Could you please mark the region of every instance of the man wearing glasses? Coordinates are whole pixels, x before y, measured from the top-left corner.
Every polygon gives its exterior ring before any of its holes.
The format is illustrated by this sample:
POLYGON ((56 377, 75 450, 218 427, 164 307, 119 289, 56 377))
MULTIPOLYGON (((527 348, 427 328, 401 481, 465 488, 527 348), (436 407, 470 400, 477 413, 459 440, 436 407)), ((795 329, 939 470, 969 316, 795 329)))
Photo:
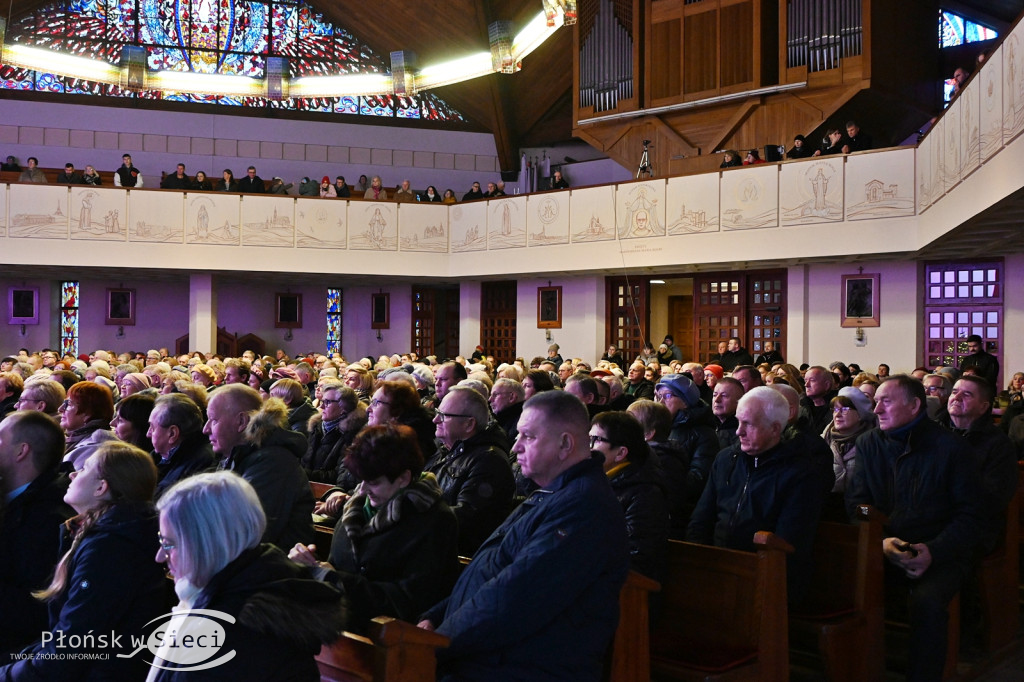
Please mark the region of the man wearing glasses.
POLYGON ((427 461, 424 470, 436 476, 446 502, 455 513, 459 523, 459 555, 472 556, 478 547, 506 517, 510 511, 515 485, 504 433, 496 424, 488 429, 489 415, 487 400, 473 389, 455 386, 447 392, 435 413, 436 437, 443 447, 427 461))
POLYGON ((922 381, 925 390, 927 401, 927 412, 932 420, 947 428, 950 428, 950 418, 948 410, 948 402, 952 389, 952 382, 946 377, 940 374, 932 374, 924 377, 922 381))

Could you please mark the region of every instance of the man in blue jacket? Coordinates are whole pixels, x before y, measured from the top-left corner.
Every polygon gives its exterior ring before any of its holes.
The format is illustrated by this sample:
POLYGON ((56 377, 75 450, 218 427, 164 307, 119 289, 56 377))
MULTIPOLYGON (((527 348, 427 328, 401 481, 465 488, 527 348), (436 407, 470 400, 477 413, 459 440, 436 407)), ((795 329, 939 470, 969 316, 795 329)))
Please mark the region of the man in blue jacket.
POLYGON ((526 403, 518 427, 519 434, 513 451, 525 475, 540 486, 483 544, 461 576, 450 597, 428 610, 419 626, 451 637, 451 647, 438 651, 440 680, 600 680, 605 652, 617 626, 619 593, 628 572, 626 529, 622 511, 602 469, 603 456, 589 451, 589 418, 585 406, 575 397, 561 390, 537 394, 526 403))
POLYGON ((881 550, 890 562, 886 574, 887 588, 900 588, 908 594, 910 631, 907 680, 941 680, 947 646, 948 605, 969 573, 982 532, 984 510, 976 463, 965 441, 927 418, 926 399, 923 383, 907 375, 896 375, 881 383, 875 396, 879 427, 858 437, 854 473, 846 493, 847 506, 852 510, 861 504, 870 504, 889 517, 881 550))

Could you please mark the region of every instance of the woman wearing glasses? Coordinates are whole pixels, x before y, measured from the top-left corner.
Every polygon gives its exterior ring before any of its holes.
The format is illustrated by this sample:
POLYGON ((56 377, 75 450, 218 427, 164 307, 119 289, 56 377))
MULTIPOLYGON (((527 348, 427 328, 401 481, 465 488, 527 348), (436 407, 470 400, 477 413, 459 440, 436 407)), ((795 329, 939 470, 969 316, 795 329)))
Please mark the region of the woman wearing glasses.
POLYGON ((665 574, 670 523, 665 476, 656 460, 650 456, 650 450, 644 436, 644 430, 637 418, 626 412, 606 411, 595 416, 590 431, 591 451, 604 455, 604 470, 621 505, 626 519, 630 558, 630 568, 655 580, 662 580, 665 574))
POLYGON ((400 425, 367 426, 355 439, 345 458, 345 465, 361 482, 347 502, 333 536, 329 562, 317 562, 313 546, 296 545, 288 555, 296 562, 312 567, 317 578, 337 587, 344 592, 350 612, 349 630, 364 631, 370 619, 383 615, 415 623, 426 610, 446 597, 453 586, 458 573, 457 519, 443 498, 434 474, 422 472, 424 461, 411 428, 400 425))
POLYGON ((157 471, 149 455, 136 447, 117 441, 102 444, 74 473, 64 499, 78 514, 64 524, 61 546, 62 554, 49 587, 34 595, 49 604, 50 632, 44 633, 41 642, 25 650, 33 655, 0 669, 0 679, 25 680, 107 679, 112 680, 144 680, 149 668, 142 654, 120 659, 117 654, 130 655, 134 649, 131 639, 148 635, 143 626, 168 610, 167 588, 162 569, 151 560, 157 548, 157 515, 151 503, 157 480, 157 471), (120 642, 111 642, 111 632, 120 636, 120 642))
POLYGON ((876 426, 876 420, 872 410, 872 399, 858 388, 844 387, 831 402, 833 420, 825 429, 822 436, 831 448, 833 455, 833 468, 835 475, 835 483, 832 493, 844 493, 847 482, 853 475, 855 461, 857 437, 876 426))
MULTIPOLYGON (((376 385, 373 395, 366 410, 367 427, 387 425, 392 424, 409 426, 414 432, 421 453, 428 453, 423 457, 428 460, 436 451, 434 440, 435 427, 428 414, 421 404, 419 396, 412 383, 404 381, 379 381, 376 385)), ((334 518, 339 517, 343 506, 360 481, 343 463, 339 463, 335 483, 337 487, 330 490, 316 506, 315 513, 334 518)))
POLYGON ((223 643, 208 656, 212 660, 234 651, 234 657, 204 672, 180 671, 170 648, 157 650, 155 663, 171 669, 154 668, 148 680, 165 682, 188 679, 246 680, 251 681, 320 679, 314 658, 323 644, 334 641, 344 626, 340 592, 312 579, 308 570, 295 564, 276 546, 259 543, 266 526, 266 517, 252 485, 234 472, 222 471, 195 475, 173 486, 159 501, 159 544, 155 560, 166 564, 179 600, 177 617, 169 627, 179 631, 179 641, 189 634, 188 627, 207 620, 200 617, 186 617, 182 609, 216 610, 234 617, 234 624, 223 619, 213 621, 223 628, 223 643))
POLYGON ((366 407, 359 400, 354 390, 335 379, 321 387, 320 411, 308 421, 308 449, 301 463, 310 481, 334 484, 337 480, 338 470, 346 449, 352 442, 356 435, 367 423, 366 407))

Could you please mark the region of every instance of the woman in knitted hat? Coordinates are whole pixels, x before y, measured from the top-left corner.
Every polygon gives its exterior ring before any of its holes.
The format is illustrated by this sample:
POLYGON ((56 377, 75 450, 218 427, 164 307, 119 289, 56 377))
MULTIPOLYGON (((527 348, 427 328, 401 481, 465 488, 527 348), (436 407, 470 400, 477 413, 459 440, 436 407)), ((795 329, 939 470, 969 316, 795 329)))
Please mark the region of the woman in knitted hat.
POLYGON ((876 426, 876 420, 872 410, 872 399, 857 388, 843 387, 831 402, 833 420, 825 429, 822 436, 833 452, 833 467, 835 475, 835 483, 832 493, 843 493, 848 479, 852 477, 855 461, 857 437, 876 426))
POLYGON ((336 190, 329 177, 325 175, 322 178, 319 189, 319 196, 323 198, 336 198, 337 194, 336 190))

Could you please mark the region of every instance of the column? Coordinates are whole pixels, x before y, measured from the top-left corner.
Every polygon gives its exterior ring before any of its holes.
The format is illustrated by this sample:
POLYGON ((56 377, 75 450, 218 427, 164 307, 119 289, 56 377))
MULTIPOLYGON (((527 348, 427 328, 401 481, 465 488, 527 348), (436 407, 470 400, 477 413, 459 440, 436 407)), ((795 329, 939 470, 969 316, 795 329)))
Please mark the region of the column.
POLYGON ((189 350, 197 350, 204 353, 216 351, 217 327, 217 298, 213 274, 206 273, 190 274, 189 329, 189 350))

